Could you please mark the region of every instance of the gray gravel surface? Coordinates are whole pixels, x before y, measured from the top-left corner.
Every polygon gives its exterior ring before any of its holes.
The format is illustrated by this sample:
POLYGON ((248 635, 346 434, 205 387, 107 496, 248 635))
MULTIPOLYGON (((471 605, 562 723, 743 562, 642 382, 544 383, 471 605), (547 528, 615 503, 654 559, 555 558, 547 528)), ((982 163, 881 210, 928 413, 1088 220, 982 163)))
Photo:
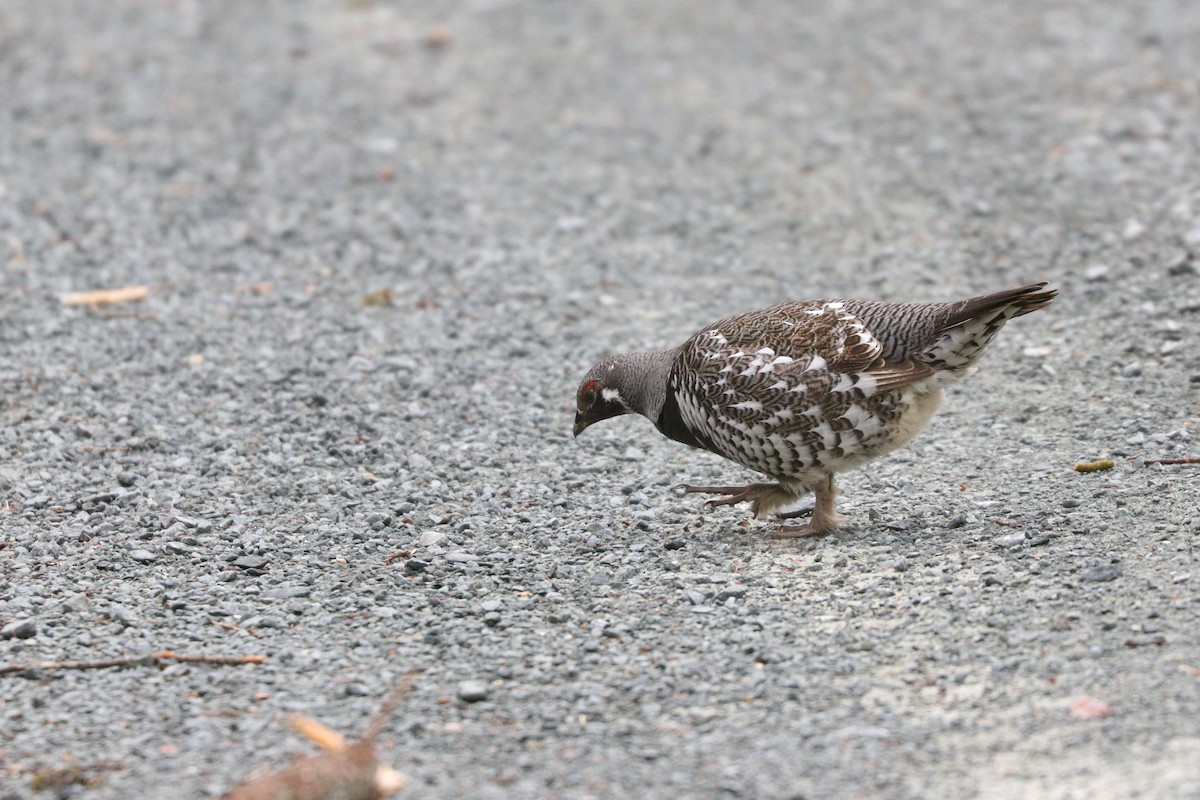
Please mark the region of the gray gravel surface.
POLYGON ((1143 457, 1200 455, 1200 9, 1192 2, 656 3, 151 0, 12 0, 0 11, 0 665, 161 651, 269 656, 264 666, 176 666, 0 675, 0 798, 31 798, 37 771, 79 765, 88 781, 37 797, 213 797, 247 774, 309 750, 285 724, 298 711, 348 733, 360 732, 398 675, 425 669, 379 749, 414 780, 405 797, 480 798, 1180 798, 1200 796, 1199 467, 1144 466, 1143 457), (845 531, 816 541, 769 542, 739 509, 706 511, 672 484, 746 479, 734 465, 661 439, 644 420, 621 419, 569 437, 575 383, 592 361, 611 351, 673 345, 711 318, 788 298, 950 299, 1045 278, 1059 284, 1060 301, 1011 325, 914 446, 842 479, 845 531), (89 309, 62 306, 66 292, 146 283, 145 303, 89 309), (1078 475, 1073 462, 1114 458, 1114 471, 1078 475))

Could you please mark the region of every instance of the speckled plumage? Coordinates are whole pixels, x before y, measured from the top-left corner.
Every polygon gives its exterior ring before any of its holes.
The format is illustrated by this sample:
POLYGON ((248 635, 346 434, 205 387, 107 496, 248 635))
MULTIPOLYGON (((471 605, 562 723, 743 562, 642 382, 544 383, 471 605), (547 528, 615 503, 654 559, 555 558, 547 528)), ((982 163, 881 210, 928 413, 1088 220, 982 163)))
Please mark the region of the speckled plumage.
POLYGON ((792 302, 723 319, 706 326, 675 350, 608 357, 591 369, 580 386, 575 434, 600 419, 631 412, 645 414, 669 438, 712 451, 769 477, 776 483, 734 487, 684 487, 727 496, 714 504, 750 501, 759 516, 815 490, 818 498, 810 526, 780 529, 779 535, 806 535, 835 529, 833 474, 894 450, 917 434, 937 408, 942 387, 966 374, 1007 320, 1045 306, 1057 293, 1042 283, 954 303, 905 304, 850 300, 821 300, 792 302))

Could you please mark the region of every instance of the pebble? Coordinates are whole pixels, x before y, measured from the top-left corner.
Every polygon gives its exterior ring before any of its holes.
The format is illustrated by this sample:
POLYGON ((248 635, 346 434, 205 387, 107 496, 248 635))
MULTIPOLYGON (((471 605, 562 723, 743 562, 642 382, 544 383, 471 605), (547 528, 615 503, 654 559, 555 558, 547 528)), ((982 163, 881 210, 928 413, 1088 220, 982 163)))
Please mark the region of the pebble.
POLYGON ((250 555, 246 555, 238 558, 232 562, 232 566, 247 570, 261 570, 269 563, 270 559, 264 556, 250 555))
MULTIPOLYGON (((1197 267, 1188 252, 1182 249, 1175 249, 1168 252, 1164 259, 1164 264, 1169 275, 1175 276, 1192 275, 1197 273, 1197 267)), ((1196 255, 1200 256, 1200 252, 1196 255)))
POLYGON ((479 557, 474 554, 458 551, 445 553, 444 556, 445 560, 455 563, 469 563, 478 561, 479 557))
POLYGON ((135 561, 142 563, 151 563, 157 560, 157 556, 153 553, 144 549, 135 549, 129 552, 129 557, 135 561))
POLYGON ((113 604, 104 612, 108 617, 114 621, 126 627, 135 627, 138 622, 137 617, 128 609, 123 606, 117 604, 113 604))
POLYGON ((85 593, 80 592, 71 595, 62 602, 61 606, 63 610, 78 613, 87 613, 91 611, 91 606, 90 601, 85 593))
POLYGON ((1115 580, 1122 575, 1121 569, 1115 565, 1103 565, 1087 568, 1080 573, 1080 580, 1090 582, 1107 582, 1115 580))
POLYGON ((33 638, 37 633, 37 626, 35 620, 31 619, 22 619, 13 621, 0 628, 0 639, 26 639, 33 638))
POLYGON ((446 534, 439 531, 426 531, 419 539, 417 543, 417 547, 428 547, 438 545, 447 538, 446 534))
POLYGON ((1096 264, 1090 266, 1085 269, 1084 274, 1085 279, 1090 282, 1099 282, 1107 280, 1110 270, 1107 265, 1096 264))
POLYGON ((1022 533, 1012 533, 999 536, 992 539, 993 544, 1001 548, 1010 549, 1018 547, 1025 541, 1025 535, 1022 533))
POLYGON ((483 701, 487 699, 489 695, 489 688, 486 682, 478 680, 468 680, 460 683, 457 688, 457 695, 460 700, 469 703, 475 703, 483 701))

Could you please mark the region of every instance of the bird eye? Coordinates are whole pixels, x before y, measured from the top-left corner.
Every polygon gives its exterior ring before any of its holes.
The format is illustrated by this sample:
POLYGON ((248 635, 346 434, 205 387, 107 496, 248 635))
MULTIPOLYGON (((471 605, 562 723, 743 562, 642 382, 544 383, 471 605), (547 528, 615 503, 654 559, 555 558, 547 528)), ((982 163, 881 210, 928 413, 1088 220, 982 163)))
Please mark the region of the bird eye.
POLYGON ((590 381, 583 386, 580 392, 578 401, 580 408, 587 408, 593 405, 597 399, 596 381, 590 381))

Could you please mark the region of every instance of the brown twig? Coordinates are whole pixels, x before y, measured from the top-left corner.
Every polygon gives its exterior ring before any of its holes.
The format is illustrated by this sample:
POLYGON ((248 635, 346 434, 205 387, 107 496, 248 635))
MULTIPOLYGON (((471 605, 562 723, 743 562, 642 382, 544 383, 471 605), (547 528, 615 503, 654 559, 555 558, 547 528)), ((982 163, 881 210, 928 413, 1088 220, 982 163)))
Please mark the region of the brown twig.
POLYGON ((66 306, 89 305, 93 306, 118 303, 135 302, 141 301, 147 298, 150 289, 144 285, 139 285, 112 289, 73 293, 64 296, 62 302, 66 306))
POLYGON ((1076 463, 1073 468, 1076 472, 1086 473, 1109 470, 1114 468, 1115 464, 1111 459, 1102 459, 1089 462, 1084 462, 1076 463))
POLYGON ((65 661, 32 663, 0 666, 0 674, 8 674, 33 670, 87 670, 124 667, 129 666, 147 666, 156 664, 161 661, 168 661, 225 665, 261 664, 266 662, 266 655, 230 656, 219 656, 199 654, 187 654, 166 650, 148 654, 87 661, 65 661))
POLYGON ((384 563, 389 565, 394 561, 401 558, 407 558, 411 556, 413 552, 412 550, 402 550, 385 557, 384 563))
POLYGON ((1180 458, 1167 458, 1145 459, 1143 464, 1181 465, 1200 464, 1200 457, 1182 457, 1180 458))
POLYGON ((324 749, 323 753, 298 759, 284 769, 240 785, 223 796, 222 800, 370 800, 377 800, 402 789, 408 779, 390 767, 379 763, 374 750, 374 741, 381 732, 400 701, 409 690, 418 672, 414 669, 401 677, 370 724, 363 738, 348 744, 339 734, 306 717, 292 718, 293 727, 324 749))
POLYGON ((245 628, 228 622, 218 620, 214 620, 214 624, 224 629, 239 632, 243 632, 257 639, 260 638, 259 634, 255 631, 249 628, 245 628))

